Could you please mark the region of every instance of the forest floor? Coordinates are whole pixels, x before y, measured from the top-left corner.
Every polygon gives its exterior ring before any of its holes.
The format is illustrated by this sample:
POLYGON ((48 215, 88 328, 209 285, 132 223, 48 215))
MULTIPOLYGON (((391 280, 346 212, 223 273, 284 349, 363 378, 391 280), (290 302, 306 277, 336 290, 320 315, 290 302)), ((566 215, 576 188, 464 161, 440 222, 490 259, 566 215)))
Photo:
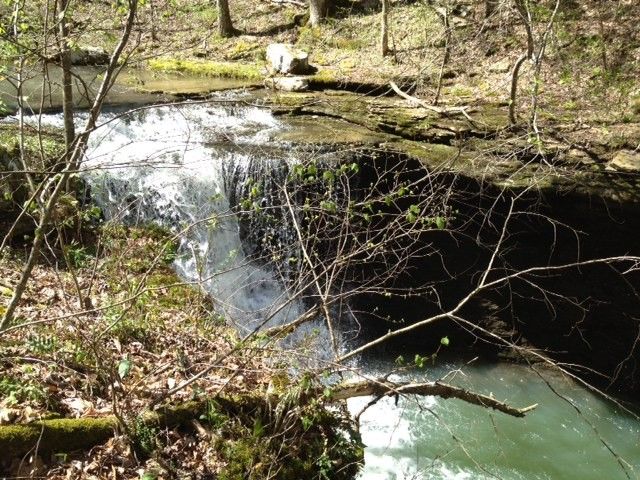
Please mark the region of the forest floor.
MULTIPOLYGON (((238 77, 259 85, 268 75, 265 59, 267 45, 278 42, 290 43, 309 53, 310 62, 318 71, 310 77, 313 89, 345 89, 372 95, 395 95, 390 86, 391 80, 426 104, 442 107, 466 107, 472 122, 476 112, 499 110, 505 124, 501 128, 507 137, 520 137, 526 146, 543 151, 547 146, 562 143, 577 163, 609 163, 619 151, 623 153, 612 169, 640 172, 640 34, 634 22, 640 15, 640 4, 632 0, 619 0, 613 7, 606 2, 563 3, 547 42, 538 81, 531 62, 525 62, 521 70, 516 111, 520 128, 508 129, 507 115, 513 66, 526 49, 525 27, 510 3, 502 5, 489 19, 484 17, 483 2, 460 0, 447 13, 448 29, 444 25, 441 3, 403 0, 391 2, 389 26, 391 54, 383 57, 380 52, 380 14, 378 2, 362 0, 337 1, 328 20, 318 28, 308 25, 306 7, 298 2, 235 0, 229 2, 237 36, 222 39, 217 32, 217 11, 214 3, 177 0, 165 11, 162 2, 156 3, 156 11, 141 9, 143 30, 132 60, 141 73, 137 79, 135 69, 126 81, 141 91, 149 91, 145 83, 170 86, 171 82, 148 82, 150 76, 171 72, 191 77, 238 77), (535 125, 540 135, 534 134, 532 110, 534 88, 538 89, 535 125)), ((113 28, 113 20, 105 20, 94 29, 85 31, 76 43, 105 45, 104 29, 113 28)), ((550 12, 542 9, 533 25, 536 42, 543 38, 550 12)), ((91 19, 95 5, 87 3, 77 14, 91 19)), ((434 113, 428 109, 416 108, 419 112, 434 113)))
MULTIPOLYGON (((329 19, 318 28, 306 25, 306 8, 298 3, 246 0, 234 0, 229 3, 238 35, 227 40, 216 35, 217 15, 214 3, 177 1, 169 17, 155 16, 154 35, 147 31, 136 58, 141 62, 152 60, 151 65, 158 69, 171 68, 171 59, 191 60, 191 71, 198 72, 198 62, 233 63, 240 72, 263 70, 266 45, 277 42, 291 43, 310 53, 310 63, 318 68, 315 79, 332 84, 373 84, 388 88, 389 81, 394 80, 427 102, 452 105, 508 104, 512 68, 516 60, 526 49, 525 30, 511 6, 502 8, 485 20, 481 2, 459 1, 448 15, 449 30, 445 28, 442 20, 443 8, 432 2, 392 1, 389 27, 391 54, 383 57, 380 52, 380 16, 378 3, 363 0, 338 2, 329 19), (440 76, 443 80, 442 91, 437 93, 440 76)), ((566 5, 560 10, 546 49, 539 85, 539 117, 541 123, 569 123, 579 128, 587 124, 640 123, 640 85, 636 76, 640 69, 640 36, 634 20, 640 16, 640 5, 632 0, 622 0, 613 8, 600 2, 566 5)), ((532 65, 525 63, 521 76, 520 109, 526 118, 534 82, 532 65)), ((549 14, 543 12, 534 27, 536 38, 541 37, 549 14)))
MULTIPOLYGON (((100 242, 73 243, 67 250, 69 265, 55 247, 35 269, 17 313, 20 325, 3 333, 0 351, 0 443, 7 456, 0 458, 0 476, 61 479, 102 478, 122 479, 199 478, 267 478, 269 469, 282 468, 303 476, 314 470, 325 448, 324 441, 338 415, 328 417, 320 403, 305 406, 301 403, 283 404, 266 394, 280 394, 282 388, 302 394, 309 383, 298 388, 278 366, 279 350, 270 348, 268 338, 241 342, 236 332, 215 315, 209 297, 198 287, 181 281, 170 267, 177 249, 173 236, 158 227, 124 227, 105 224, 94 228, 100 242), (55 435, 64 435, 64 427, 54 425, 54 444, 45 432, 28 452, 13 450, 17 438, 11 427, 57 419, 76 419, 69 428, 86 428, 87 446, 81 451, 64 443, 83 444, 77 436, 55 441, 55 435), (274 422, 271 416, 277 404, 284 414, 290 408, 299 409, 295 424, 287 426, 296 444, 282 451, 282 441, 272 442, 274 422), (149 424, 145 416, 157 404, 170 411, 195 404, 197 413, 175 425, 149 424), (103 419, 113 419, 116 435, 105 442, 88 440, 103 419), (279 456, 291 454, 297 448, 297 460, 283 464, 279 456), (302 426, 305 415, 316 419, 302 426), (83 290, 80 300, 77 285, 83 290)), ((8 299, 23 267, 22 251, 7 249, 0 260, 0 296, 8 299)), ((360 446, 353 450, 336 448, 325 454, 326 459, 333 455, 360 455, 360 446)))
MULTIPOLYGON (((93 418, 112 414, 115 409, 125 412, 132 423, 152 400, 185 381, 205 365, 217 365, 210 374, 173 395, 172 402, 178 403, 204 395, 212 397, 222 389, 230 393, 262 388, 266 375, 259 373, 260 358, 244 354, 230 355, 239 340, 231 329, 212 319, 210 303, 203 291, 181 282, 169 266, 176 248, 167 232, 155 229, 102 227, 98 252, 77 245, 67 251, 73 265, 71 270, 50 254, 51 263, 37 265, 17 314, 20 322, 34 324, 4 333, 0 353, 2 372, 0 383, 0 424, 24 423, 45 418, 93 418), (83 289, 83 299, 79 301, 75 281, 83 289), (245 365, 240 376, 237 363, 241 357, 245 365)), ((152 471, 144 461, 138 461, 134 448, 120 436, 95 449, 90 456, 59 456, 53 465, 35 452, 3 466, 11 476, 45 475, 52 478, 101 478, 115 472, 118 478, 138 478, 140 471, 152 471)), ((182 466, 195 472, 220 467, 211 457, 211 444, 167 433, 166 459, 173 455, 184 459, 182 466)), ((9 296, 21 270, 20 253, 14 252, 0 260, 1 293, 9 296)))

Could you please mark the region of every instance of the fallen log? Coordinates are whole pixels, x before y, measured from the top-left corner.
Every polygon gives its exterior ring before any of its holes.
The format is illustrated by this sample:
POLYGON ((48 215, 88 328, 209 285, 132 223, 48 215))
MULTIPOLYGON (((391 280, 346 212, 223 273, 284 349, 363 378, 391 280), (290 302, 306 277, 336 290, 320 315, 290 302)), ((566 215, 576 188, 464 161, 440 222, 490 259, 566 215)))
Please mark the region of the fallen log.
MULTIPOLYGON (((78 450, 87 450, 106 441, 116 433, 120 426, 115 416, 99 418, 56 419, 40 421, 28 424, 0 425, 0 450, 3 459, 18 458, 36 450, 39 455, 58 452, 70 452, 78 450)), ((385 379, 368 379, 362 381, 343 383, 332 388, 329 402, 336 402, 355 397, 368 396, 376 397, 369 405, 386 396, 405 395, 414 395, 437 396, 443 398, 456 398, 471 404, 493 409, 515 417, 523 417, 529 412, 536 408, 537 404, 522 408, 513 407, 492 397, 440 382, 410 383, 391 382, 385 379)), ((206 411, 208 401, 194 401, 175 406, 166 406, 153 411, 145 411, 138 417, 145 426, 160 428, 173 428, 179 426, 190 425, 206 411)), ((255 412, 260 402, 275 405, 279 402, 281 395, 276 394, 274 398, 247 396, 241 400, 222 397, 217 397, 216 401, 224 411, 237 414, 244 409, 255 412)), ((320 387, 306 392, 302 398, 316 398, 324 396, 324 388, 320 387)))
POLYGON ((371 396, 381 398, 385 396, 408 395, 437 396, 443 398, 456 398, 475 405, 493 409, 515 417, 523 417, 529 412, 537 408, 537 403, 523 408, 513 407, 492 397, 474 392, 458 387, 444 383, 438 382, 412 383, 397 383, 382 379, 366 380, 350 383, 340 384, 332 390, 331 399, 336 400, 343 400, 354 397, 371 396))
POLYGON ((117 426, 117 421, 114 416, 104 418, 62 419, 45 420, 28 424, 5 425, 0 427, 0 450, 5 459, 23 456, 33 451, 39 454, 57 451, 62 452, 69 452, 82 449, 87 449, 104 442, 112 436, 117 426))
MULTIPOLYGON (((114 415, 100 418, 67 418, 46 420, 25 424, 14 424, 0 426, 0 450, 3 458, 21 457, 32 451, 37 451, 39 455, 55 452, 70 452, 78 450, 86 450, 104 442, 114 435, 120 424, 114 415)), ((144 425, 151 427, 165 428, 171 428, 189 423, 193 419, 199 417, 206 408, 206 402, 190 402, 174 407, 163 407, 156 411, 146 411, 140 417, 144 425)))

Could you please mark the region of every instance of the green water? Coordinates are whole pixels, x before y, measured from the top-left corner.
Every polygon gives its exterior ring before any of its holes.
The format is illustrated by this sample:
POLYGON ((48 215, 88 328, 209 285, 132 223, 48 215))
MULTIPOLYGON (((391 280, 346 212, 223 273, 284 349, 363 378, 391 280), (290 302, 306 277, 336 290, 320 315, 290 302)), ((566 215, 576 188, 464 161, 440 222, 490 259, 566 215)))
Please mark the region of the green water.
MULTIPOLYGON (((116 83, 109 92, 105 104, 110 105, 120 105, 124 104, 132 106, 174 101, 188 95, 204 95, 211 92, 253 86, 255 82, 244 80, 190 76, 179 73, 165 73, 133 68, 125 68, 119 75, 116 83)), ((41 104, 44 110, 56 110, 62 107, 62 70, 54 66, 49 67, 45 91, 44 102, 42 102, 42 69, 38 65, 25 69, 24 73, 23 96, 25 106, 28 112, 39 112, 41 104)), ((100 85, 104 67, 86 66, 73 67, 74 75, 83 81, 74 80, 74 102, 77 108, 86 108, 90 106, 100 85)), ((6 79, 0 79, 0 101, 10 112, 17 108, 17 91, 14 85, 6 79)))
MULTIPOLYGON (((543 372, 544 380, 527 367, 515 365, 468 366, 446 380, 450 383, 476 390, 519 407, 539 403, 538 407, 523 419, 515 418, 456 400, 446 400, 429 397, 400 399, 396 407, 393 399, 385 399, 366 411, 361 418, 361 432, 366 445, 364 470, 359 478, 368 480, 407 479, 578 479, 587 480, 640 478, 640 421, 580 387, 548 372, 543 372), (551 390, 545 380, 549 382, 562 398, 551 390)), ((455 368, 450 366, 428 369, 425 373, 408 377, 417 380, 435 380, 455 368)), ((352 399, 349 405, 351 412, 358 412, 370 399, 352 399)), ((378 364, 373 369, 381 372, 392 365, 378 364)))

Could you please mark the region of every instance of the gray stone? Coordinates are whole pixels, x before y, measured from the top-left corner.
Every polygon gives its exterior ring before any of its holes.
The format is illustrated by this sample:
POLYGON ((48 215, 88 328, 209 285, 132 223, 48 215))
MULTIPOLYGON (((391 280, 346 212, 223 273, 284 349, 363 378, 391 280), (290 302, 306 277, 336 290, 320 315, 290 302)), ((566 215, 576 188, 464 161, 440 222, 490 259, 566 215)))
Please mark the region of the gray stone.
POLYGON ((272 89, 290 92, 298 92, 308 90, 309 86, 309 82, 306 77, 294 76, 288 77, 273 77, 265 79, 265 86, 272 89))
POLYGON ((489 66, 489 71, 493 73, 506 73, 510 71, 511 67, 511 62, 507 59, 503 59, 489 66))
POLYGON ((71 64, 76 66, 93 65, 106 65, 109 61, 109 54, 103 49, 96 47, 76 47, 70 51, 70 56, 71 64))
POLYGON ((309 73, 310 69, 308 61, 308 53, 301 50, 297 49, 291 44, 270 44, 267 48, 266 53, 266 57, 271 73, 292 74, 302 74, 309 73))
POLYGON ((631 150, 621 150, 615 154, 612 160, 608 163, 607 168, 619 171, 628 172, 640 173, 640 152, 631 150))

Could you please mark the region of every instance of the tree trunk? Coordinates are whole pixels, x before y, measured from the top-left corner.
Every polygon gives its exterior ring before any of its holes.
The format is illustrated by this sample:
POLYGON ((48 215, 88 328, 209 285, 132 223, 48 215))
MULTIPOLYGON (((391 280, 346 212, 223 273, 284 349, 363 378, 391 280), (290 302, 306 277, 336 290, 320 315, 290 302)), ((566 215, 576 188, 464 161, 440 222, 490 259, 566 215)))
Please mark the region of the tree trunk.
POLYGON ((443 86, 444 78, 444 71, 446 66, 449 61, 450 54, 451 34, 451 30, 449 20, 449 16, 448 7, 444 7, 443 11, 436 10, 441 16, 445 33, 445 45, 438 79, 438 83, 435 95, 434 96, 433 105, 436 106, 438 105, 443 86))
POLYGON ((489 18, 495 11, 499 3, 499 0, 485 0, 485 18, 489 18))
POLYGON ((317 26, 321 24, 327 15, 327 0, 309 0, 310 12, 310 22, 312 26, 317 26))
POLYGON ((390 52, 389 48, 388 33, 388 28, 389 4, 389 0, 382 0, 381 26, 381 54, 383 57, 388 55, 390 52))
POLYGON ((70 153, 72 149, 72 145, 75 139, 75 129, 73 116, 74 112, 73 101, 73 90, 71 66, 71 61, 68 42, 69 34, 66 19, 68 0, 58 0, 58 10, 59 23, 58 40, 60 52, 60 60, 62 69, 63 93, 63 112, 66 152, 70 153))
POLYGON ((519 75, 520 70, 523 64, 529 57, 527 54, 522 54, 518 59, 515 64, 512 71, 511 78, 510 96, 509 103, 509 122, 511 126, 515 126, 517 123, 517 95, 519 75))
POLYGON ((21 299, 44 242, 57 201, 62 194, 67 183, 72 174, 77 170, 84 155, 89 137, 95 128, 107 94, 112 86, 119 71, 119 61, 133 31, 137 12, 138 0, 128 0, 129 10, 125 24, 118 44, 111 55, 110 60, 95 98, 83 131, 78 135, 74 142, 72 151, 65 154, 66 164, 60 175, 50 178, 46 185, 41 188, 43 192, 51 191, 47 200, 41 199, 43 205, 40 212, 40 218, 34 234, 34 239, 26 262, 12 296, 0 321, 0 334, 8 327, 13 320, 15 311, 21 299))
POLYGON ((514 0, 515 6, 524 23, 527 36, 527 52, 522 54, 515 63, 512 71, 510 92, 509 109, 509 122, 511 126, 515 126, 517 122, 517 95, 519 75, 521 67, 527 59, 533 60, 534 54, 534 41, 531 12, 528 9, 528 5, 522 0, 514 0))
POLYGON ((218 18, 218 23, 219 35, 224 38, 233 37, 237 32, 233 25, 231 18, 229 7, 228 0, 217 0, 218 18))

